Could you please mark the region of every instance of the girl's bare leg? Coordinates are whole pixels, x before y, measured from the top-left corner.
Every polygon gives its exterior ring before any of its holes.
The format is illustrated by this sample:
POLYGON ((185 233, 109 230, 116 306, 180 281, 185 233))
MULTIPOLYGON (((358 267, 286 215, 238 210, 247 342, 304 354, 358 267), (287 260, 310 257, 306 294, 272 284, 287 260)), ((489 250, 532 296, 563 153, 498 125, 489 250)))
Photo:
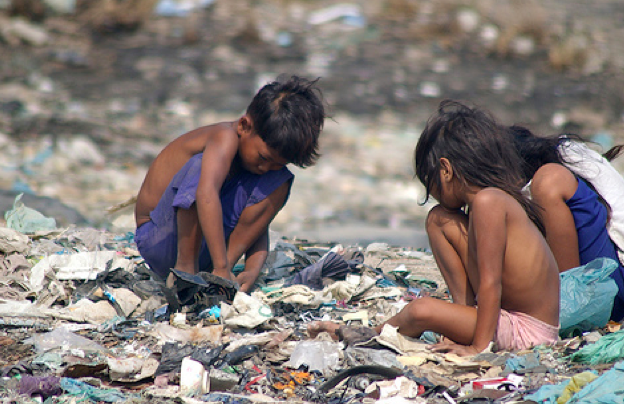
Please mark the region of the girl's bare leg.
MULTIPOLYGON (((380 334, 384 325, 388 324, 398 328, 399 333, 411 337, 417 338, 425 331, 431 331, 441 334, 459 344, 470 345, 473 340, 477 316, 477 311, 475 307, 456 304, 429 297, 423 297, 413 301, 397 314, 380 326, 375 327, 375 331, 380 334)), ((308 325, 308 333, 312 339, 322 332, 328 332, 333 339, 338 340, 337 332, 341 324, 328 321, 315 321, 308 325)))
POLYGON ((430 211, 426 221, 426 229, 433 254, 439 269, 448 287, 454 303, 472 306, 476 303, 474 290, 470 283, 468 272, 468 217, 463 211, 450 211, 438 205, 430 211))
MULTIPOLYGON (((470 345, 473 340, 477 316, 477 311, 475 307, 451 303, 437 299, 428 297, 423 297, 409 303, 403 310, 391 318, 384 324, 388 324, 398 328, 399 333, 408 336, 416 338, 420 336, 424 331, 431 331, 442 334, 457 343, 465 345, 470 345)), ((381 332, 383 325, 376 328, 376 332, 381 332)))
POLYGON ((319 334, 322 332, 326 332, 330 334, 333 339, 337 340, 338 338, 336 332, 340 326, 340 324, 329 321, 314 321, 308 325, 307 329, 308 333, 311 338, 315 338, 319 334))
MULTIPOLYGON (((426 227, 431 247, 438 266, 447 284, 455 304, 432 298, 421 298, 412 302, 400 312, 385 323, 399 328, 401 334, 413 337, 417 337, 428 330, 440 333, 458 343, 468 345, 472 343, 476 321, 475 294, 470 282, 468 272, 468 216, 460 211, 451 212, 438 205, 431 210, 427 218, 426 227)), ((328 332, 332 337, 337 338, 336 333, 340 325, 329 321, 319 321, 310 324, 307 330, 313 338, 321 332, 328 332)), ((374 329, 380 334, 383 324, 374 329)))

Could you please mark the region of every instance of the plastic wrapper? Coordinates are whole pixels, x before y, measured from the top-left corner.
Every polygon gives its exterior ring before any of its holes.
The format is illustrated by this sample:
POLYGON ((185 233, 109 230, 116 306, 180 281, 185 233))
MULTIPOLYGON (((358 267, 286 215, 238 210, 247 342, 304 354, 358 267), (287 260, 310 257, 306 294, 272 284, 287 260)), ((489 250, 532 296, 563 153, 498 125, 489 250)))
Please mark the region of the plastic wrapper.
POLYGON ((619 265, 613 260, 608 258, 598 258, 583 266, 571 269, 560 274, 561 287, 560 296, 560 335, 565 336, 580 332, 588 331, 594 328, 604 327, 609 320, 613 306, 614 298, 619 290, 616 283, 610 276, 619 265))
POLYGON ((309 370, 318 370, 322 372, 336 368, 339 364, 340 358, 341 344, 329 341, 301 341, 295 347, 290 359, 290 364, 294 369, 298 368, 302 365, 308 366, 309 370))
POLYGON ((570 356, 570 360, 574 362, 588 363, 593 365, 600 364, 612 363, 624 358, 624 330, 619 331, 606 335, 600 338, 596 343, 588 345, 584 347, 570 356))

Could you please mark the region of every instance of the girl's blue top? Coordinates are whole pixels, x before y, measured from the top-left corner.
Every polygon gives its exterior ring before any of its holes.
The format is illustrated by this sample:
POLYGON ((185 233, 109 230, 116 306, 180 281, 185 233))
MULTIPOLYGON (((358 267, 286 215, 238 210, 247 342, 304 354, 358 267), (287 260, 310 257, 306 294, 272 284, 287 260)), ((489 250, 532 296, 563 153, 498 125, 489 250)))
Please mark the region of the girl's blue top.
POLYGON ((610 238, 606 228, 608 213, 606 206, 601 203, 597 194, 587 184, 583 179, 578 178, 578 186, 574 195, 566 203, 570 209, 573 216, 578 236, 578 241, 580 260, 580 264, 584 265, 596 258, 603 257, 613 258, 620 266, 613 272, 612 276, 618 285, 619 291, 615 299, 614 306, 611 318, 619 322, 624 316, 624 268, 619 260, 616 247, 610 238))

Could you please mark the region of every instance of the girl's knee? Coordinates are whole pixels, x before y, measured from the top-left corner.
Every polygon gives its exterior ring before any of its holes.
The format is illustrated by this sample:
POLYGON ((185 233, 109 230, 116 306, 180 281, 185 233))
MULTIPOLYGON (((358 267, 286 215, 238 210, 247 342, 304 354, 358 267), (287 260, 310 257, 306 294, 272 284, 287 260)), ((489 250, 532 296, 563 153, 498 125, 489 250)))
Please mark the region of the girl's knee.
POLYGON ((433 298, 427 297, 422 297, 411 302, 405 307, 406 313, 411 321, 418 322, 426 321, 432 315, 435 310, 433 306, 433 298))
POLYGON ((442 229, 448 226, 452 226, 455 227, 460 225, 467 220, 467 215, 462 211, 450 211, 444 208, 440 205, 435 205, 429 212, 426 219, 426 227, 427 231, 432 230, 438 228, 442 229))
POLYGON ((433 232, 439 231, 442 227, 442 217, 444 213, 444 209, 439 205, 437 205, 431 209, 428 214, 425 223, 425 227, 427 234, 431 234, 433 232))
POLYGON ((468 217, 464 212, 460 211, 452 212, 445 209, 442 206, 438 205, 431 209, 426 219, 425 228, 428 236, 431 243, 435 243, 438 240, 445 240, 450 243, 453 244, 458 242, 457 237, 466 231, 468 224, 468 217))

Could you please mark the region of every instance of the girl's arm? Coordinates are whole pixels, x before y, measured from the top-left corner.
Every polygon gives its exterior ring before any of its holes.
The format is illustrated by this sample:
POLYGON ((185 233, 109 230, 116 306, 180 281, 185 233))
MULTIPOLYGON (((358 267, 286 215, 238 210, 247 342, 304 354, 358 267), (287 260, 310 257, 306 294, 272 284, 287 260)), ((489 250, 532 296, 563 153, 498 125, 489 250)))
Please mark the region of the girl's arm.
POLYGON ((479 285, 477 293, 477 317, 474 337, 471 345, 476 351, 480 352, 487 348, 494 337, 500 313, 502 294, 502 277, 508 233, 507 218, 508 204, 516 202, 501 190, 489 188, 481 191, 476 195, 470 208, 470 219, 469 238, 472 237, 479 278, 479 285))
POLYGON ((578 235, 572 214, 565 201, 573 197, 578 187, 578 181, 572 172, 562 165, 553 163, 542 166, 535 174, 531 184, 531 194, 533 199, 542 209, 542 218, 546 231, 546 239, 556 259, 560 272, 580 266, 580 259, 578 243, 578 235))

